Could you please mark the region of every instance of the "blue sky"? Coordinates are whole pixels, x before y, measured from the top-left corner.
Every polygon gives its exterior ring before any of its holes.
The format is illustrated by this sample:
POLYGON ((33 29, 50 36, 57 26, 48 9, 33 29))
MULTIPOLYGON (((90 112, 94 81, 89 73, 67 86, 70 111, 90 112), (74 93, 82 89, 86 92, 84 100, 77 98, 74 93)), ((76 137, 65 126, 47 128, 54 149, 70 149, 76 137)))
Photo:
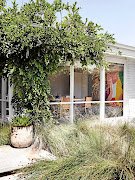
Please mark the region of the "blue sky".
MULTIPOLYGON (((104 30, 110 32, 108 33, 114 34, 114 36, 117 42, 128 45, 135 46, 135 0, 62 0, 63 3, 69 2, 70 5, 76 1, 77 1, 79 7, 81 7, 80 13, 83 18, 83 19, 88 18, 88 20, 98 24, 102 26, 104 30)), ((21 4, 27 2, 30 0, 16 0, 16 1, 19 5, 23 5, 21 4)), ((8 0, 8 6, 11 6, 11 1, 13 0, 8 0)), ((53 0, 48 0, 48 2, 53 2, 53 0)))

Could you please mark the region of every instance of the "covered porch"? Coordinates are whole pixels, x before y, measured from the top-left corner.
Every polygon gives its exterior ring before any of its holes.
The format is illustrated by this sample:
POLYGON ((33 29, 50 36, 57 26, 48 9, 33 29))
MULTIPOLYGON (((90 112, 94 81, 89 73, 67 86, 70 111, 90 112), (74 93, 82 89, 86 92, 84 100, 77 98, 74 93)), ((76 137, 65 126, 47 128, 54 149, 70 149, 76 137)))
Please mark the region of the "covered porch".
MULTIPOLYGON (((135 62, 134 57, 135 49, 119 44, 112 47, 113 53, 107 52, 105 56, 106 56, 106 60, 109 64, 108 68, 106 69, 103 68, 99 69, 94 66, 90 66, 86 68, 82 68, 81 64, 77 60, 73 66, 68 63, 63 68, 59 68, 56 74, 49 77, 50 81, 51 93, 54 96, 50 96, 50 108, 54 119, 61 120, 65 122, 68 121, 72 123, 80 118, 87 118, 95 116, 104 121, 111 122, 115 122, 120 119, 124 120, 122 121, 133 119, 134 117, 134 101, 135 97, 134 92, 134 72, 135 62), (123 55, 117 55, 118 48, 116 47, 120 47, 120 49, 123 53, 123 55)), ((9 86, 9 81, 1 77, 0 80, 0 119, 6 121, 13 116, 13 109, 11 105, 11 101, 13 92, 13 87, 9 86)))

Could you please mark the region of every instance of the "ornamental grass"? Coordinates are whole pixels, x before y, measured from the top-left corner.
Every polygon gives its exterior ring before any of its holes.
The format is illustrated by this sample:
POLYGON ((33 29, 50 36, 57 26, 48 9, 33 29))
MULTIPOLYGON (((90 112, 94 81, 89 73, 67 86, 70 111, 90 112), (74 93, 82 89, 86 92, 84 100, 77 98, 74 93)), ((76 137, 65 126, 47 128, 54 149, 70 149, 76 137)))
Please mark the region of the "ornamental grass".
POLYGON ((108 124, 101 124, 96 121, 84 120, 86 121, 79 121, 75 124, 66 124, 46 126, 39 135, 41 139, 42 136, 42 143, 43 147, 58 157, 57 161, 37 161, 35 164, 28 168, 23 168, 23 175, 29 179, 75 179, 73 180, 82 179, 92 179, 111 180, 115 179, 128 180, 135 179, 135 158, 134 154, 135 150, 135 130, 134 126, 127 124, 112 126, 108 124))

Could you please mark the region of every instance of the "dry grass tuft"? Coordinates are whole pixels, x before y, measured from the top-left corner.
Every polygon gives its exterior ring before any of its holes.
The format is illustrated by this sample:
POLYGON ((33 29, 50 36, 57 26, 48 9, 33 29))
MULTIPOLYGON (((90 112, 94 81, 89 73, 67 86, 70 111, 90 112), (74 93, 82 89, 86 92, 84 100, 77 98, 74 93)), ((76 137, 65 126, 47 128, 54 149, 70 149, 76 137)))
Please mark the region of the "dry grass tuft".
POLYGON ((81 179, 85 179, 114 180, 112 179, 128 180, 135 179, 135 158, 134 154, 135 150, 135 131, 134 127, 128 124, 113 126, 106 124, 101 124, 97 121, 86 120, 84 121, 79 121, 75 124, 53 125, 49 125, 43 128, 42 132, 40 132, 40 137, 45 148, 60 158, 56 161, 44 161, 38 162, 30 168, 26 168, 24 174, 29 176, 26 178, 35 179, 74 179, 76 180, 81 179), (29 175, 32 173, 31 177, 29 175))

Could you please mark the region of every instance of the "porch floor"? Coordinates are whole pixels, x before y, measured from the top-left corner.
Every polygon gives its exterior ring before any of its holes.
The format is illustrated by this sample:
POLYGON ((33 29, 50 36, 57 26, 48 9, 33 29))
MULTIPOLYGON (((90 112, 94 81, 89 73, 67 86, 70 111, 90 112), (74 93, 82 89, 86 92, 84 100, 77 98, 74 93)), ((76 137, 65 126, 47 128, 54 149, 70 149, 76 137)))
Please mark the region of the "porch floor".
POLYGON ((14 148, 8 145, 4 145, 6 146, 0 146, 0 179, 4 178, 5 177, 1 177, 2 172, 3 173, 12 171, 29 165, 34 162, 35 162, 36 159, 47 159, 54 160, 57 158, 48 152, 44 150, 40 150, 40 151, 33 148, 32 146, 27 148, 14 148))

